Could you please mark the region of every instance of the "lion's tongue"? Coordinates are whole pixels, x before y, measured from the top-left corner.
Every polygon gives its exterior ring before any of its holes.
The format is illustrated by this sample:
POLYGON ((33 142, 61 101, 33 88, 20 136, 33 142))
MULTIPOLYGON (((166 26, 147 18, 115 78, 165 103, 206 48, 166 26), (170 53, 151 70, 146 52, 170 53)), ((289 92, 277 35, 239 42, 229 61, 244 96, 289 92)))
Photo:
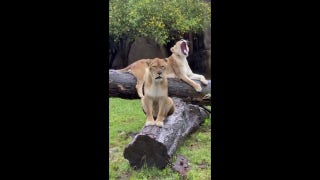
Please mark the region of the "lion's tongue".
POLYGON ((187 56, 188 54, 187 48, 186 47, 186 43, 184 42, 182 42, 181 46, 181 50, 183 54, 187 56))

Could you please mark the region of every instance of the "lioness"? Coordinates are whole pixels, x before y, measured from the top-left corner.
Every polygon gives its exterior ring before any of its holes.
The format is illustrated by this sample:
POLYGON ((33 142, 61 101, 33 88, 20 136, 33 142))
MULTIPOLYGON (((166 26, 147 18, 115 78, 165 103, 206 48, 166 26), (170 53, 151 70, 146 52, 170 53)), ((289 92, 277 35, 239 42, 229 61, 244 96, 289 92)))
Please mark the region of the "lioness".
POLYGON ((170 115, 174 112, 174 107, 172 99, 168 95, 168 82, 166 76, 167 62, 162 59, 156 58, 152 60, 145 63, 148 65, 148 66, 145 72, 144 77, 144 89, 145 95, 141 99, 143 111, 144 111, 147 117, 146 126, 151 125, 155 125, 161 127, 163 126, 163 122, 166 117, 170 115), (153 120, 156 116, 156 121, 153 120))
MULTIPOLYGON (((172 55, 167 58, 166 59, 168 63, 167 70, 167 77, 170 78, 178 78, 184 81, 193 87, 197 92, 201 92, 202 89, 200 85, 193 81, 192 79, 199 80, 204 84, 207 85, 208 83, 206 79, 205 79, 203 75, 195 74, 192 71, 189 66, 187 59, 189 48, 187 44, 187 41, 182 39, 182 40, 178 41, 171 49, 172 55)), ((144 76, 147 66, 148 68, 147 62, 148 62, 153 59, 142 59, 135 62, 123 69, 118 70, 116 71, 123 72, 129 72, 133 74, 137 79, 136 89, 140 98, 143 97, 142 88, 144 81, 144 76)))

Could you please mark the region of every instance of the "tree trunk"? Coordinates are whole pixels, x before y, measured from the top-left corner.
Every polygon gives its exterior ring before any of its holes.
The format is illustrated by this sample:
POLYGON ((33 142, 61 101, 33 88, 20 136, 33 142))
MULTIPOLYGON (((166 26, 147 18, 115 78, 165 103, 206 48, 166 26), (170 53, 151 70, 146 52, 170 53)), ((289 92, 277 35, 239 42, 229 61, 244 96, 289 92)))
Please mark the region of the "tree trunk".
POLYGON ((131 143, 125 148, 124 153, 124 157, 129 160, 130 166, 137 168, 141 168, 144 163, 149 167, 154 166, 160 169, 166 168, 165 167, 176 150, 184 141, 187 136, 191 133, 198 129, 201 123, 203 123, 205 119, 209 117, 209 113, 205 110, 197 105, 187 104, 179 98, 172 98, 174 102, 175 108, 174 113, 165 120, 162 128, 155 126, 144 126, 140 133, 136 135, 131 143))
MULTIPOLYGON (((208 85, 203 85, 199 80, 193 80, 202 86, 202 92, 196 92, 193 87, 186 83, 181 80, 174 78, 168 78, 168 93, 169 97, 178 97, 182 99, 186 102, 189 102, 193 104, 202 105, 211 105, 211 82, 212 81, 208 80, 208 85)), ((119 97, 129 99, 139 99, 136 88, 136 78, 130 73, 124 73, 118 72, 114 70, 109 70, 109 97, 119 97)))

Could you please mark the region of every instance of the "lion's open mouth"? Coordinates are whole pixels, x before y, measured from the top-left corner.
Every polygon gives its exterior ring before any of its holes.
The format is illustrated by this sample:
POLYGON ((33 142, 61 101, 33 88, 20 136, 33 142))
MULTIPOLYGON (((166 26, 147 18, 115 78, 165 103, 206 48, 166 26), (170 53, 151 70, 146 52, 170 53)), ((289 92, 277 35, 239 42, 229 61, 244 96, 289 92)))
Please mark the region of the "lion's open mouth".
POLYGON ((181 50, 183 54, 187 56, 188 55, 187 44, 186 42, 182 42, 181 45, 181 50))
POLYGON ((161 78, 163 77, 159 76, 154 79, 163 79, 161 78))

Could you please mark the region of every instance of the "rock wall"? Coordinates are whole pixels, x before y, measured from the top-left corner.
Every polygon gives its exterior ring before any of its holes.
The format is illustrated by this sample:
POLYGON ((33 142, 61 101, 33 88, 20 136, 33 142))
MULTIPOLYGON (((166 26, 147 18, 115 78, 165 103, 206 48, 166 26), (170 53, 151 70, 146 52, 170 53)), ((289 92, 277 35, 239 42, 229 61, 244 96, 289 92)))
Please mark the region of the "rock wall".
POLYGON ((115 44, 113 44, 113 47, 109 47, 109 69, 120 69, 126 67, 128 64, 128 56, 132 43, 132 41, 128 40, 121 40, 119 43, 115 44))
POLYGON ((207 79, 211 79, 211 30, 209 27, 203 34, 195 36, 197 37, 193 39, 193 53, 189 55, 188 60, 188 62, 190 66, 194 73, 196 73, 204 75, 207 79))

